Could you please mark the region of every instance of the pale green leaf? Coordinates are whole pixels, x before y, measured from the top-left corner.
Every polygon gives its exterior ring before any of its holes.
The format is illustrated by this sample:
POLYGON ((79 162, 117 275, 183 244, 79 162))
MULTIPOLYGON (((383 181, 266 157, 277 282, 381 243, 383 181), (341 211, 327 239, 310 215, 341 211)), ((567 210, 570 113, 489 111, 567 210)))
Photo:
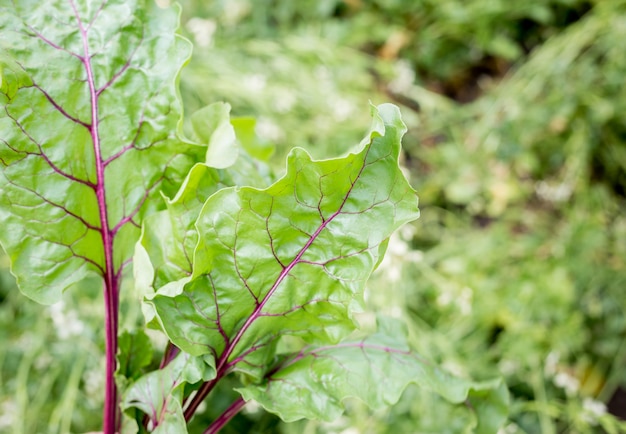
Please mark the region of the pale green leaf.
MULTIPOLYGON (((196 222, 198 240, 192 260, 192 273, 178 296, 156 293, 152 301, 162 327, 173 342, 183 350, 195 355, 207 354, 216 357, 218 370, 236 368, 257 376, 261 374, 256 366, 272 357, 275 342, 283 334, 299 336, 310 342, 337 342, 355 328, 349 310, 359 305, 364 284, 385 250, 387 237, 401 225, 418 217, 417 198, 398 166, 400 140, 406 129, 395 106, 383 105, 374 109, 374 126, 358 152, 338 159, 315 161, 303 150, 295 149, 289 156, 286 176, 264 190, 247 187, 221 189, 207 199, 196 222)), ((160 255, 156 255, 155 263, 161 263, 160 255)), ((174 254, 180 260, 180 250, 174 254)))
POLYGON ((190 43, 175 34, 179 13, 176 8, 160 9, 151 2, 134 0, 86 1, 0 1, 0 63, 2 67, 2 84, 0 88, 0 214, 0 242, 12 260, 12 269, 24 294, 42 303, 51 303, 59 299, 61 292, 91 273, 107 276, 110 281, 118 279, 131 256, 143 217, 160 205, 159 190, 173 194, 193 163, 205 151, 204 147, 180 142, 177 135, 181 118, 181 107, 176 87, 179 71, 190 55, 190 43))

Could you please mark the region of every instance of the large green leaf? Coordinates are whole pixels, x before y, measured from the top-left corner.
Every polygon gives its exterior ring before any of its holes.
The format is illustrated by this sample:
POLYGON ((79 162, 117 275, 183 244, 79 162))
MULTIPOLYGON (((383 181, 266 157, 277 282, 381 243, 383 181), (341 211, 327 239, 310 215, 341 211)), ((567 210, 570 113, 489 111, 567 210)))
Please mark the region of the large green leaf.
POLYGON ((23 292, 41 303, 51 303, 58 300, 62 291, 92 272, 116 280, 131 257, 142 219, 162 201, 150 200, 162 190, 173 194, 196 157, 205 152, 205 148, 181 142, 177 137, 181 115, 181 107, 176 88, 178 73, 190 54, 190 43, 175 35, 179 12, 175 9, 159 9, 150 1, 128 0, 92 1, 68 1, 0 0, 0 108, 0 242, 11 258, 13 271, 23 292))
MULTIPOLYGON (((192 258, 187 249, 185 261, 192 260, 190 269, 174 292, 160 291, 152 300, 161 326, 177 346, 194 355, 208 354, 216 358, 219 375, 234 367, 251 372, 258 377, 273 354, 273 345, 282 334, 297 335, 310 342, 336 342, 355 329, 349 309, 358 305, 364 284, 385 250, 387 237, 399 226, 418 217, 417 198, 398 166, 400 140, 406 129, 396 106, 382 105, 373 109, 373 127, 358 152, 339 159, 315 161, 303 150, 297 148, 289 155, 286 175, 265 190, 248 187, 222 189, 210 196, 200 211, 196 224, 198 239, 192 258)), ((159 263, 164 254, 147 251, 159 263)), ((146 232, 154 231, 147 222, 146 232)), ((181 255, 179 249, 168 254, 181 255)))
POLYGON ((249 385, 238 390, 246 401, 253 399, 288 422, 304 418, 333 421, 343 413, 343 401, 350 397, 357 397, 374 409, 395 404, 408 384, 413 383, 437 393, 448 400, 476 413, 473 425, 477 433, 494 433, 505 422, 508 410, 508 391, 500 380, 481 383, 476 383, 455 378, 442 371, 410 350, 405 341, 403 328, 395 320, 383 320, 380 332, 365 338, 345 341, 333 346, 306 347, 295 355, 289 357, 260 384, 249 385))

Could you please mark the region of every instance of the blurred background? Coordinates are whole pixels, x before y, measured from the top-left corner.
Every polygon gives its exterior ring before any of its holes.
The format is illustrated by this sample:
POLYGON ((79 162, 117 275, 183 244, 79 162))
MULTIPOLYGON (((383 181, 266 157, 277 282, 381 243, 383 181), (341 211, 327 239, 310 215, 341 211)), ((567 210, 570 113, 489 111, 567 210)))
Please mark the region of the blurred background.
MULTIPOLYGON (((387 257, 366 290, 369 309, 406 320, 414 348, 457 375, 480 380, 503 376, 511 394, 510 418, 500 433, 626 433, 626 426, 626 346, 626 0, 212 0, 182 0, 181 32, 194 43, 194 54, 180 81, 187 115, 216 100, 231 103, 233 117, 255 117, 257 138, 267 149, 261 156, 280 175, 286 153, 294 146, 304 147, 316 158, 339 156, 357 144, 370 126, 369 102, 399 104, 408 127, 402 163, 420 197, 421 218, 392 237, 387 257)), ((82 432, 99 429, 103 373, 100 285, 89 281, 59 304, 44 308, 23 297, 16 288, 4 258, 0 278, 0 432, 16 434, 82 432)), ((450 406, 433 395, 409 386, 397 407, 374 412, 351 400, 346 415, 330 425, 307 420, 287 425, 253 407, 247 409, 222 431, 226 433, 472 433, 472 412, 450 406)), ((121 326, 131 328, 142 321, 131 281, 127 279, 121 326)), ((199 430, 227 401, 209 403, 190 431, 199 430)))

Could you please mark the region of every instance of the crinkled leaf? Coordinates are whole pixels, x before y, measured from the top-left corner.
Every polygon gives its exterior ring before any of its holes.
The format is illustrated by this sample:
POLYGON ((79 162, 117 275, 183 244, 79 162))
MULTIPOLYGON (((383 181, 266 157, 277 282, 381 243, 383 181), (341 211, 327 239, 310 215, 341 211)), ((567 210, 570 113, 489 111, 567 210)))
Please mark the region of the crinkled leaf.
POLYGON ((62 291, 92 272, 115 279, 130 258, 143 216, 152 211, 159 202, 150 200, 162 190, 173 194, 194 160, 204 151, 204 147, 184 144, 176 137, 182 113, 176 86, 179 71, 190 55, 190 44, 176 34, 179 11, 158 9, 153 2, 119 0, 74 2, 66 1, 0 0, 0 60, 2 71, 0 96, 0 241, 11 258, 13 271, 23 292, 41 303, 51 303, 58 300, 62 291))
POLYGON ((181 408, 183 388, 185 384, 191 384, 212 379, 216 371, 200 359, 181 352, 176 358, 163 369, 146 374, 133 383, 124 394, 121 406, 123 410, 137 408, 147 415, 150 421, 149 427, 153 433, 186 433, 186 423, 181 408))
POLYGON ((203 108, 195 112, 191 117, 191 123, 193 131, 193 138, 199 142, 208 144, 208 148, 206 154, 206 165, 217 168, 225 168, 231 166, 237 160, 238 152, 237 142, 234 128, 231 124, 229 116, 231 106, 226 103, 218 102, 203 108))
MULTIPOLYGON (((199 163, 192 167, 177 194, 171 199, 165 198, 167 210, 155 213, 145 219, 141 238, 136 247, 134 261, 134 275, 137 288, 150 300, 157 291, 170 296, 179 294, 192 272, 192 260, 198 237, 195 222, 206 199, 221 188, 249 181, 258 184, 268 184, 258 168, 253 166, 245 152, 241 152, 235 165, 226 170, 218 170, 207 165, 199 163)), ((159 328, 152 320, 155 314, 152 305, 143 303, 142 308, 149 326, 159 328)))
POLYGON ((238 390, 246 400, 254 399, 269 411, 275 413, 287 422, 305 418, 331 421, 343 414, 343 401, 350 397, 357 397, 374 409, 395 404, 408 384, 412 383, 435 392, 452 402, 475 409, 479 420, 485 415, 489 420, 482 421, 482 428, 474 432, 495 433, 506 419, 508 404, 508 393, 500 380, 484 383, 475 383, 456 378, 442 371, 410 350, 406 344, 403 331, 397 325, 387 320, 386 326, 377 334, 358 340, 348 340, 333 346, 308 347, 286 360, 261 384, 249 385, 238 390))
POLYGON ((217 358, 218 371, 232 367, 245 359, 247 365, 237 367, 252 372, 259 361, 267 361, 272 355, 274 342, 283 334, 298 335, 310 342, 337 342, 355 328, 348 308, 359 302, 363 286, 385 249, 386 240, 397 227, 418 217, 417 198, 398 166, 400 140, 406 129, 395 106, 384 105, 373 109, 374 126, 358 152, 339 159, 315 161, 303 150, 297 148, 289 155, 286 175, 267 189, 262 190, 249 187, 222 189, 208 198, 197 220, 198 243, 192 259, 192 273, 181 294, 174 296, 158 293, 152 301, 162 327, 177 346, 194 355, 210 354, 217 358))

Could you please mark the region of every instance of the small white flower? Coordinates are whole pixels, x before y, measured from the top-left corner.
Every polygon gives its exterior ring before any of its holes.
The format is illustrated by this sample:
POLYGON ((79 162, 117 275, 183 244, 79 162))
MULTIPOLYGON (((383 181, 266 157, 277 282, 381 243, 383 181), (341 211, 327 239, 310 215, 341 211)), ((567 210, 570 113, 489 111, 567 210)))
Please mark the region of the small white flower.
POLYGON ((603 402, 588 398, 583 399, 583 409, 584 411, 581 416, 586 422, 594 425, 597 424, 597 419, 607 413, 607 407, 603 402))
POLYGON ((316 67, 314 71, 314 75, 317 81, 326 83, 327 82, 332 82, 332 74, 331 74, 329 69, 325 66, 320 65, 316 67))
POLYGON ((400 60, 395 63, 394 67, 396 75, 394 79, 389 83, 389 88, 392 92, 399 93, 405 93, 410 90, 414 82, 415 78, 415 73, 409 62, 405 60, 400 60))
POLYGON ((334 116, 338 121, 342 121, 347 119, 354 113, 355 109, 354 104, 350 101, 346 99, 342 98, 337 98, 330 101, 332 111, 334 116))
POLYGON ((283 139, 285 134, 283 130, 275 123, 271 120, 267 118, 258 118, 255 129, 257 133, 260 137, 265 139, 271 142, 279 141, 283 139))
POLYGON ((442 289, 442 291, 438 296, 436 300, 437 304, 441 307, 444 307, 450 305, 454 300, 454 295, 451 290, 447 289, 442 289))
POLYGON ((536 184, 535 190, 538 196, 542 199, 551 202, 555 202, 555 203, 567 201, 571 196, 573 192, 573 188, 569 184, 563 183, 556 185, 551 185, 545 181, 541 181, 536 184))
POLYGON ((473 293, 472 289, 468 287, 464 287, 461 291, 460 295, 457 299, 457 304, 459 308, 462 315, 469 315, 472 310, 472 305, 473 293))
POLYGON ((397 262, 392 262, 387 264, 387 266, 385 270, 387 277, 390 282, 398 282, 401 280, 402 274, 402 265, 397 262))
POLYGON ((250 414, 254 414, 259 412, 262 408, 260 404, 256 401, 252 399, 248 401, 243 409, 245 413, 250 414))
POLYGON ((243 19, 251 10, 251 6, 249 2, 244 0, 228 0, 230 1, 224 2, 225 6, 223 12, 221 21, 226 25, 231 26, 235 25, 243 19))
POLYGON ((392 234, 389 240, 387 251, 379 267, 379 268, 384 274, 390 282, 397 282, 401 280, 403 267, 406 257, 409 252, 409 247, 406 242, 402 240, 397 232, 392 234))
POLYGON ((393 233, 389 240, 388 249, 388 254, 400 257, 404 257, 407 253, 409 249, 407 243, 398 236, 397 233, 393 233))
POLYGON ((519 362, 512 360, 503 359, 498 363, 498 367, 500 372, 505 375, 512 375, 519 371, 519 362))
POLYGON ((518 432, 518 427, 516 424, 512 423, 504 427, 499 429, 497 433, 498 434, 514 434, 518 432))
POLYGON ((0 414, 0 430, 12 427, 14 420, 14 418, 17 413, 17 407, 14 401, 10 400, 2 402, 0 414))
POLYGON ((84 384, 84 388, 86 393, 90 398, 95 399, 101 399, 101 393, 104 387, 104 368, 102 365, 101 369, 90 370, 86 370, 83 374, 82 379, 84 384))
POLYGON ((566 372, 558 372, 554 377, 553 381, 556 386, 564 389, 567 395, 574 395, 580 389, 580 384, 579 380, 566 372))
POLYGON ((546 376, 552 376, 556 374, 557 370, 557 365, 560 359, 560 355, 558 351, 551 351, 546 358, 544 370, 546 376))
POLYGON ((458 377, 462 377, 466 375, 465 369, 462 364, 459 363, 455 361, 452 361, 448 360, 443 363, 443 368, 447 371, 453 375, 458 377))
POLYGON ((77 336, 83 333, 85 327, 83 322, 78 317, 76 311, 72 310, 68 312, 65 311, 65 304, 63 300, 48 307, 48 312, 54 324, 57 335, 62 341, 73 336, 77 336))
POLYGON ((246 90, 251 93, 258 93, 262 91, 266 88, 267 81, 267 77, 262 74, 250 74, 243 77, 241 83, 246 90))
POLYGON ((213 20, 203 19, 196 17, 189 19, 186 25, 187 29, 193 34, 197 46, 202 47, 208 47, 212 44, 213 36, 217 28, 217 23, 213 20))
POLYGON ((422 261, 424 257, 424 253, 421 251, 417 250, 413 250, 408 253, 406 257, 407 260, 414 263, 418 263, 422 261))
POLYGON ((390 310, 390 312, 389 313, 391 317, 396 318, 402 318, 403 314, 403 311, 401 307, 397 306, 393 306, 390 310))
POLYGON ((52 357, 49 353, 43 353, 36 358, 34 362, 34 365, 37 369, 42 370, 46 369, 54 363, 54 359, 52 357))
POLYGON ((414 236, 416 232, 416 230, 414 226, 409 224, 402 226, 399 231, 400 234, 402 239, 407 240, 411 240, 414 236))
POLYGON ((293 108, 297 101, 297 97, 295 93, 288 89, 279 89, 276 93, 275 98, 273 102, 275 110, 280 113, 287 113, 293 108))

